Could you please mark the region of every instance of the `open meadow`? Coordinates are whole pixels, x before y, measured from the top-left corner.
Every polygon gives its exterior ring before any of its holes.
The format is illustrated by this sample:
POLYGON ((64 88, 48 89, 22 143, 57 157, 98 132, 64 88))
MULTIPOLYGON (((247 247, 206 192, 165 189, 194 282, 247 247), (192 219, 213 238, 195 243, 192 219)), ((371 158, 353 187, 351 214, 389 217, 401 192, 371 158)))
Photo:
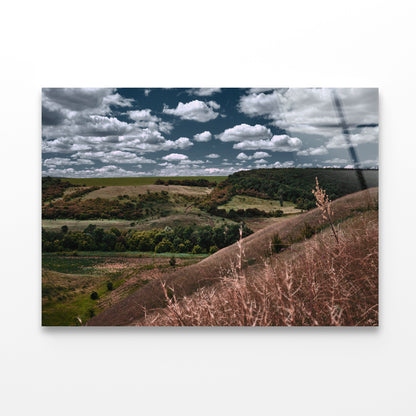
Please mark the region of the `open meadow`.
POLYGON ((42 257, 42 324, 48 326, 66 326, 81 325, 101 311, 124 298, 152 280, 159 279, 170 270, 181 268, 199 261, 207 255, 201 254, 197 255, 187 254, 165 254, 126 252, 95 252, 44 253, 42 257))
MULTIPOLYGON (((203 178, 138 178, 109 178, 92 181, 43 178, 42 233, 42 324, 48 326, 87 325, 208 325, 249 324, 251 319, 264 325, 305 324, 334 324, 325 317, 314 317, 304 321, 304 310, 295 321, 286 321, 281 317, 268 320, 253 311, 249 319, 235 321, 224 316, 206 322, 204 313, 193 302, 206 304, 206 310, 218 309, 218 302, 229 302, 227 276, 253 276, 253 284, 262 275, 265 261, 277 262, 294 252, 293 244, 308 240, 324 230, 328 233, 328 218, 320 214, 312 191, 315 176, 320 174, 338 208, 336 220, 341 234, 344 220, 354 217, 360 212, 375 212, 377 205, 374 193, 339 203, 337 198, 357 189, 353 171, 303 170, 300 177, 296 169, 271 171, 266 182, 261 171, 241 172, 217 183, 203 178), (274 250, 275 246, 285 249, 281 254, 274 250), (226 298, 214 298, 213 292, 226 298), (214 283, 214 292, 207 291, 214 283)), ((246 302, 253 302, 257 295, 244 285, 246 302)), ((373 313, 366 324, 374 324, 376 320, 373 313)), ((339 320, 340 324, 351 325, 353 320, 339 320)), ((367 177, 374 183, 374 172, 367 172, 367 177)), ((271 274, 270 285, 276 277, 271 274)))

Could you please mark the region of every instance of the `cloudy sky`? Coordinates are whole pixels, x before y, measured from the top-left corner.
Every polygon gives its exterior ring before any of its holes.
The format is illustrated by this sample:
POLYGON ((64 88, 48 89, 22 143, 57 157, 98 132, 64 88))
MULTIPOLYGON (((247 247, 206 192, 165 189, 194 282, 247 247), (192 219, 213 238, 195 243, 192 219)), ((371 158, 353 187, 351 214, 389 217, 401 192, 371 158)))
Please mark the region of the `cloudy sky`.
MULTIPOLYGON (((42 92, 42 170, 43 176, 82 177, 156 176, 227 175, 242 169, 282 167, 331 167, 350 168, 352 164, 333 103, 332 92, 328 89, 203 88, 177 89, 148 88, 120 89, 113 88, 83 89, 45 88, 42 92)), ((378 89, 336 89, 351 133, 351 139, 363 168, 378 168, 378 89)))

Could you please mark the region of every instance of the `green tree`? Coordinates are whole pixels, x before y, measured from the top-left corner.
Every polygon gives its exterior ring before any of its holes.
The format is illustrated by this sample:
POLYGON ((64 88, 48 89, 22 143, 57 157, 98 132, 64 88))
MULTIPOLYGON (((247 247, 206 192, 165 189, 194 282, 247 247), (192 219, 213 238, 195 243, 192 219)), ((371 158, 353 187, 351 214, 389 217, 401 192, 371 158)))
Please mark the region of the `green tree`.
POLYGON ((162 241, 157 244, 155 248, 155 252, 158 253, 162 253, 169 252, 173 251, 173 246, 171 242, 165 238, 163 238, 162 241))
POLYGON ((194 246, 192 250, 192 254, 198 254, 202 253, 202 249, 198 244, 194 246))

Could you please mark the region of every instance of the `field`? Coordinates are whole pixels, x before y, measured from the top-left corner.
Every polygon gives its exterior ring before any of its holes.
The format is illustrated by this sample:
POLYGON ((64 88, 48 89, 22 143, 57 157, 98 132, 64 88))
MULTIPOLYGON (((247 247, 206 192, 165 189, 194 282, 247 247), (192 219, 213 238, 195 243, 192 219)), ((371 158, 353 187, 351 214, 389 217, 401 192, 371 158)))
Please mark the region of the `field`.
MULTIPOLYGON (((130 186, 149 185, 153 185, 158 179, 167 180, 172 179, 172 177, 118 177, 114 178, 66 178, 64 179, 75 185, 98 186, 130 186)), ((191 176, 187 177, 176 177, 174 178, 180 180, 189 179, 205 179, 210 181, 219 183, 226 179, 226 176, 191 176)))
POLYGON ((158 279, 170 269, 183 267, 195 263, 205 257, 204 255, 176 254, 165 253, 156 255, 152 253, 126 253, 84 252, 82 253, 57 254, 45 253, 42 257, 42 324, 48 326, 69 326, 82 324, 99 312, 114 303, 119 301, 151 280, 158 279), (170 266, 169 259, 175 255, 175 266, 170 266), (98 300, 90 299, 93 292, 97 292, 98 300), (109 291, 108 284, 112 285, 109 291))
MULTIPOLYGON (((224 291, 224 276, 235 274, 238 267, 248 267, 247 274, 270 276, 270 283, 274 278, 268 268, 263 274, 264 258, 275 259, 270 251, 276 246, 291 249, 278 258, 286 258, 298 242, 311 237, 329 227, 328 218, 315 208, 316 202, 312 192, 316 174, 325 182, 336 208, 334 220, 339 228, 346 221, 368 211, 376 212, 377 190, 356 193, 355 172, 324 169, 276 169, 271 171, 257 170, 235 174, 227 178, 219 177, 198 178, 218 181, 217 186, 191 178, 100 178, 60 180, 55 178, 44 178, 42 214, 42 324, 48 326, 87 325, 179 324, 165 317, 174 315, 176 306, 172 307, 172 299, 180 300, 185 312, 188 296, 196 296, 188 302, 207 302, 199 290, 214 285, 224 291), (243 255, 240 247, 241 231, 244 243, 243 255), (164 318, 160 318, 160 308, 166 307, 164 318), (143 321, 143 313, 148 313, 150 320, 143 321)), ((376 183, 378 172, 365 172, 370 184, 376 183)), ((199 315, 190 325, 205 322, 199 315)), ((272 321, 275 325, 285 324, 283 319, 272 321)), ((246 293, 248 302, 252 302, 251 295, 246 293)), ((349 242, 345 241, 346 250, 350 250, 349 242)), ((340 269, 347 268, 347 264, 341 264, 340 269)), ((305 247, 305 252, 316 250, 305 247)), ((355 318, 344 323, 354 322, 355 318)))
MULTIPOLYGON (((215 284, 228 275, 232 279, 227 283, 232 284, 236 272, 247 274, 262 270, 264 266, 275 254, 280 257, 291 253, 292 247, 324 232, 328 256, 324 259, 330 264, 334 261, 334 257, 344 253, 342 235, 342 222, 356 218, 357 222, 345 240, 345 253, 351 252, 354 257, 344 256, 338 266, 345 276, 343 281, 332 281, 335 286, 342 284, 347 291, 350 278, 358 279, 355 284, 360 285, 360 275, 355 272, 361 269, 365 271, 371 256, 375 257, 377 253, 377 240, 376 236, 378 208, 378 189, 373 189, 348 195, 331 203, 331 220, 336 232, 339 236, 339 243, 336 244, 329 222, 318 208, 290 218, 258 231, 242 240, 213 254, 200 262, 184 268, 179 271, 171 271, 164 276, 162 281, 152 281, 143 287, 88 321, 88 325, 135 325, 140 323, 145 315, 166 305, 166 290, 173 292, 175 300, 187 299, 198 290, 215 284), (374 227, 368 230, 369 240, 366 240, 366 218, 370 219, 374 227), (359 248, 354 250, 354 243, 361 238, 359 248), (359 265, 351 269, 350 259, 359 265), (368 256, 363 254, 368 249, 372 251, 368 256), (143 306, 142 312, 137 309, 138 304, 143 306)), ((349 307, 356 305, 358 309, 353 312, 354 318, 346 318, 345 325, 363 324, 356 316, 366 305, 377 313, 376 307, 373 302, 377 299, 377 260, 371 262, 372 272, 369 276, 371 289, 368 299, 363 297, 363 303, 355 303, 360 296, 361 287, 357 286, 357 290, 350 286, 351 304, 348 298, 338 300, 349 307)), ((299 285, 310 277, 309 268, 321 261, 319 257, 304 264, 303 274, 293 277, 299 285)), ((320 284, 313 287, 312 297, 308 302, 316 302, 320 300, 320 284)), ((331 324, 327 309, 323 309, 324 316, 315 320, 320 324, 331 324)), ((318 267, 313 273, 318 277, 329 271, 318 267)), ((373 313, 365 325, 378 324, 373 313)), ((304 261, 302 256, 294 259, 293 266, 304 261)), ((319 311, 322 305, 317 302, 315 311, 319 311)), ((308 252, 314 253, 316 248, 311 248, 308 252)), ((294 284, 283 280, 284 285, 294 284)), ((298 306, 303 306, 300 298, 298 306)), ((249 303, 244 307, 251 308, 249 303)), ((310 321, 311 326, 316 321, 310 321)))
POLYGON ((283 201, 283 206, 281 206, 280 202, 276 200, 269 200, 243 195, 237 195, 232 197, 232 199, 225 204, 217 207, 220 209, 224 209, 228 212, 232 209, 236 210, 241 209, 257 208, 258 209, 266 212, 270 212, 276 210, 282 210, 284 214, 296 214, 301 213, 301 209, 296 209, 294 203, 286 201, 283 201))
MULTIPOLYGON (((179 225, 188 226, 203 226, 207 225, 215 227, 224 223, 231 223, 231 220, 208 215, 202 212, 195 213, 191 212, 186 214, 182 213, 176 213, 165 217, 153 218, 142 220, 131 221, 127 220, 78 220, 68 219, 42 220, 42 228, 49 231, 57 231, 61 230, 62 226, 67 226, 70 231, 83 231, 88 225, 92 224, 105 230, 109 230, 113 227, 123 231, 130 230, 148 230, 158 228, 164 228, 167 226, 175 226, 179 225)), ((261 217, 260 221, 266 220, 261 217)))
POLYGON ((116 198, 119 196, 126 195, 133 197, 151 192, 159 192, 164 191, 170 194, 174 194, 198 196, 204 196, 210 193, 212 189, 205 187, 199 187, 175 185, 131 185, 127 186, 106 186, 98 190, 93 191, 87 194, 83 199, 105 198, 109 199, 116 198))

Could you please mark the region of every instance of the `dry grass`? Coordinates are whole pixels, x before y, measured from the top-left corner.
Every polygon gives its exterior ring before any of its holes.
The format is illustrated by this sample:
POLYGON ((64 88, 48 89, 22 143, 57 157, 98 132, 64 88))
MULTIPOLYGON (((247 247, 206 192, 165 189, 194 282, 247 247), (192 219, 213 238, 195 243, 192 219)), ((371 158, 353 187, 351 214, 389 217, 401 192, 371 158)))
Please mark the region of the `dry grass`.
MULTIPOLYGON (((173 288, 175 294, 178 299, 190 296, 198 290, 216 284, 221 278, 230 274, 231 266, 236 260, 239 250, 236 243, 211 255, 198 263, 164 274, 163 281, 167 288, 173 288)), ((330 225, 322 216, 321 209, 317 208, 269 226, 245 238, 242 243, 244 248, 246 264, 250 264, 249 269, 261 266, 263 259, 270 251, 271 242, 277 233, 283 243, 289 245, 301 238, 307 224, 315 230, 330 225)), ((88 321, 87 325, 94 326, 114 326, 135 325, 143 319, 145 310, 149 311, 166 306, 166 299, 159 281, 152 281, 143 287, 88 321)), ((361 191, 341 198, 331 202, 334 224, 363 211, 377 209, 378 189, 374 188, 365 191, 361 191)), ((278 255, 279 259, 292 251, 286 250, 278 255)), ((334 238, 331 234, 330 243, 335 244, 334 238)))
POLYGON ((122 195, 127 195, 130 197, 136 197, 139 195, 145 194, 148 192, 152 193, 157 192, 166 191, 171 194, 179 194, 191 196, 203 196, 209 194, 212 190, 211 188, 176 185, 140 185, 136 186, 107 186, 89 193, 83 199, 105 198, 103 199, 114 199, 122 195))
POLYGON ((284 214, 298 214, 302 212, 300 209, 295 208, 295 204, 284 200, 283 208, 278 200, 270 200, 264 199, 243 195, 234 195, 232 199, 225 204, 218 206, 219 209, 225 209, 227 212, 233 209, 235 210, 240 209, 257 208, 266 212, 277 210, 282 210, 284 214))
POLYGON ((341 326, 378 326, 378 223, 377 212, 371 211, 348 220, 337 230, 338 244, 335 243, 332 233, 327 230, 310 240, 294 245, 289 249, 264 261, 263 266, 244 276, 239 258, 229 272, 221 277, 221 281, 214 286, 202 288, 192 295, 178 301, 173 294, 168 296, 169 287, 163 286, 167 303, 167 307, 147 315, 139 324, 146 326, 341 326))

